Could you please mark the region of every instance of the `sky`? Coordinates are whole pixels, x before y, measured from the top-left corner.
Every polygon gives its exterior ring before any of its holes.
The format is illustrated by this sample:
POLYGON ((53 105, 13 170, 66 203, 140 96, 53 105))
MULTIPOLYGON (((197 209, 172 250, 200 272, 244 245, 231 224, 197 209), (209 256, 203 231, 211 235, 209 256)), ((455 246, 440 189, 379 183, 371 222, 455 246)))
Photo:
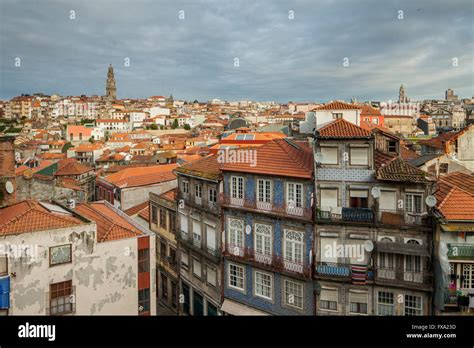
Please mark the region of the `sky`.
POLYGON ((90 0, 74 1, 0 0, 0 99, 7 99, 21 94, 104 95, 108 64, 114 65, 118 98, 144 98, 154 95, 172 96, 176 99, 205 101, 215 98, 223 100, 293 101, 366 100, 397 100, 399 87, 403 82, 407 95, 413 100, 444 98, 445 89, 450 88, 463 99, 474 96, 474 0, 405 0, 399 1, 361 0, 320 0, 306 1, 284 0, 194 0, 156 1, 90 0))

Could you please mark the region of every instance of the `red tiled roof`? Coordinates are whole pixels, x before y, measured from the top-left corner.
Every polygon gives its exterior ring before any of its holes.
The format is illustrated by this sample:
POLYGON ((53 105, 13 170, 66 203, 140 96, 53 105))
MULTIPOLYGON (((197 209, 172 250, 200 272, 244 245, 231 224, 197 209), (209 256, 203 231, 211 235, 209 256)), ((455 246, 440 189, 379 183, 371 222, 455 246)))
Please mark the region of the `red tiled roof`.
POLYGON ((145 220, 149 222, 150 220, 150 216, 149 205, 148 205, 137 215, 139 216, 145 220))
POLYGON ((129 187, 143 186, 157 184, 159 183, 176 179, 175 174, 171 171, 177 167, 177 164, 165 164, 161 165, 142 167, 130 167, 119 171, 119 172, 106 176, 105 180, 113 184, 118 187, 124 188, 129 187))
POLYGON ((474 195, 474 176, 472 173, 471 175, 461 172, 453 172, 446 175, 440 177, 440 181, 454 187, 457 187, 474 195))
POLYGON ((205 178, 216 180, 220 178, 222 163, 218 163, 218 155, 210 155, 210 156, 197 160, 179 167, 174 171, 184 174, 188 174, 205 178))
POLYGON ((459 132, 449 132, 443 133, 437 136, 430 139, 423 139, 418 142, 421 145, 443 149, 445 148, 445 144, 450 141, 457 137, 460 133, 462 131, 457 131, 459 132))
POLYGON ((231 171, 282 176, 303 178, 308 179, 312 178, 313 174, 314 162, 312 150, 305 146, 301 146, 290 140, 286 139, 278 139, 267 143, 258 148, 248 149, 241 149, 229 150, 234 152, 228 152, 228 154, 234 153, 237 160, 240 155, 246 163, 237 163, 229 156, 224 152, 218 156, 217 160, 223 162, 221 169, 227 171, 231 171), (253 159, 246 155, 249 151, 253 152, 253 159))
POLYGON ((146 207, 148 206, 149 202, 150 201, 146 201, 144 202, 139 204, 126 210, 124 210, 125 213, 130 216, 138 214, 141 211, 146 207))
POLYGON ((431 181, 428 177, 427 173, 409 164, 399 157, 395 157, 384 165, 382 165, 377 171, 377 180, 388 181, 404 182, 415 183, 427 183, 431 181))
POLYGON ((316 130, 318 138, 371 138, 371 132, 360 127, 342 118, 340 118, 322 126, 316 130))
POLYGON ((405 160, 409 160, 414 159, 419 157, 419 155, 414 151, 410 149, 403 144, 400 144, 400 157, 405 160))
POLYGON ((372 107, 373 106, 367 105, 361 105, 360 108, 361 108, 361 112, 360 116, 361 118, 365 116, 368 117, 378 116, 382 116, 380 110, 372 107))
POLYGON ((452 187, 451 189, 445 197, 437 207, 438 211, 448 220, 463 220, 474 221, 474 195, 467 192, 457 187, 452 187))
POLYGON ((312 109, 316 111, 321 110, 356 110, 361 109, 361 107, 356 105, 351 104, 338 101, 334 101, 318 107, 312 109))
POLYGON ((61 165, 57 172, 54 174, 57 176, 61 176, 78 175, 93 171, 93 168, 80 163, 76 161, 72 162, 72 161, 62 165, 61 165))
POLYGON ((160 195, 160 197, 164 198, 164 199, 169 201, 172 202, 176 202, 177 196, 177 188, 175 188, 173 189, 168 191, 160 195))
POLYGON ((0 235, 10 235, 38 231, 43 231, 76 226, 85 223, 71 214, 56 213, 48 210, 37 201, 30 200, 26 200, 10 206, 0 209, 0 235))
POLYGON ((91 136, 92 132, 92 130, 94 129, 83 126, 81 126, 71 125, 67 127, 67 137, 68 135, 68 138, 71 133, 75 136, 79 136, 80 133, 82 133, 83 138, 86 139, 86 138, 91 136))
POLYGON ((95 202, 88 204, 80 204, 76 207, 76 211, 90 220, 96 222, 97 226, 97 242, 103 242, 117 240, 136 237, 143 234, 141 231, 114 210, 114 208, 104 202, 95 202))

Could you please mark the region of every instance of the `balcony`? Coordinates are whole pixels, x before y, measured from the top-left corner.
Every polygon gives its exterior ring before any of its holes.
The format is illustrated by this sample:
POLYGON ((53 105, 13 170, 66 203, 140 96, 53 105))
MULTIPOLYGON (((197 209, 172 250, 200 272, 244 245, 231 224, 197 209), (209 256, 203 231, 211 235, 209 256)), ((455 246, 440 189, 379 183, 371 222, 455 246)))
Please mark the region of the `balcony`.
POLYGON ((341 264, 333 263, 322 263, 317 265, 316 270, 316 274, 320 275, 336 277, 349 277, 350 275, 350 265, 341 264))
POLYGON ((415 288, 432 288, 433 273, 425 269, 422 269, 415 271, 404 270, 403 267, 394 268, 390 268, 374 267, 375 279, 376 283, 381 284, 403 284, 412 286, 415 288))
MULTIPOLYGON (((219 210, 219 206, 217 202, 207 201, 209 200, 204 199, 201 197, 194 196, 190 196, 190 195, 185 193, 179 192, 178 195, 178 201, 182 200, 183 201, 184 201, 185 206, 192 206, 197 208, 198 209, 207 211, 216 214, 219 210)), ((181 209, 184 206, 180 206, 181 209)))
POLYGON ((219 201, 221 205, 231 208, 237 208, 260 213, 270 214, 282 217, 296 218, 302 220, 312 220, 312 207, 300 207, 289 203, 287 204, 277 205, 270 202, 264 202, 239 198, 234 198, 229 195, 221 193, 219 196, 219 201))
POLYGON ((372 223, 374 221, 374 217, 373 210, 370 208, 333 207, 331 210, 319 210, 317 215, 319 220, 339 221, 354 222, 368 222, 372 223))
POLYGON ((448 258, 452 260, 474 260, 474 244, 455 243, 451 243, 447 245, 448 247, 448 258))
POLYGON ((270 271, 283 272, 295 276, 306 277, 310 277, 311 273, 311 266, 297 261, 291 260, 275 254, 268 254, 256 251, 252 248, 237 246, 226 243, 226 247, 224 253, 224 255, 231 259, 242 262, 242 261, 270 271))
POLYGON ((178 241, 184 244, 186 248, 188 248, 196 252, 205 257, 209 258, 214 262, 218 262, 220 255, 220 250, 215 248, 211 248, 203 245, 202 240, 194 237, 191 238, 190 233, 185 232, 181 231, 177 236, 178 241))
POLYGON ((422 225, 431 226, 431 222, 429 217, 426 212, 422 214, 418 213, 407 212, 403 210, 379 210, 376 215, 376 222, 383 224, 404 226, 405 225, 415 225, 420 226, 422 225))
POLYGON ((198 205, 202 205, 202 198, 197 196, 195 196, 195 204, 198 205))
POLYGON ((373 272, 372 267, 368 267, 363 265, 358 265, 347 263, 339 263, 323 262, 319 262, 315 268, 315 278, 330 279, 347 281, 351 281, 358 284, 373 280, 373 272))

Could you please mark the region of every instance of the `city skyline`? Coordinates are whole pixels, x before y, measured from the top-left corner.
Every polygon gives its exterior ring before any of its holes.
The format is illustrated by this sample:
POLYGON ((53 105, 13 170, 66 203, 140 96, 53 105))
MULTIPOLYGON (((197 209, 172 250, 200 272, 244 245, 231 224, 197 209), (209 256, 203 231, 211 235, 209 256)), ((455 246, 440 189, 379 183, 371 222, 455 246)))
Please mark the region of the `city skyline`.
POLYGON ((212 1, 166 3, 141 1, 132 7, 124 2, 77 3, 48 1, 38 4, 30 2, 20 8, 10 1, 2 1, 2 27, 0 72, 1 76, 0 99, 8 99, 17 95, 38 93, 68 95, 105 95, 104 78, 108 64, 113 64, 116 77, 118 98, 144 98, 154 95, 173 95, 176 99, 205 101, 215 98, 223 100, 250 100, 284 102, 321 101, 356 98, 360 100, 396 100, 399 85, 403 83, 411 100, 442 98, 446 88, 452 88, 461 99, 473 96, 472 66, 473 30, 470 22, 468 1, 430 2, 428 8, 423 1, 382 4, 370 1, 355 4, 342 1, 313 3, 300 1, 253 4, 244 0, 234 4, 222 4, 212 1))

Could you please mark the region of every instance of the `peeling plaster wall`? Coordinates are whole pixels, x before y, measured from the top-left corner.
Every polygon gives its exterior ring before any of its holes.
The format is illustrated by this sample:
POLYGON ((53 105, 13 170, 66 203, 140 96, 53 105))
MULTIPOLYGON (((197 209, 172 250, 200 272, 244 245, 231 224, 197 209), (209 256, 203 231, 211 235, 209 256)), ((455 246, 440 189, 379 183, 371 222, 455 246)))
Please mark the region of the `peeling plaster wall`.
MULTIPOLYGON (((9 311, 9 315, 47 315, 49 292, 49 285, 53 283, 71 280, 75 289, 76 315, 138 315, 137 260, 137 239, 133 238, 101 243, 96 243, 96 223, 91 223, 69 228, 52 230, 44 232, 34 232, 0 238, 0 243, 13 245, 24 244, 37 246, 37 257, 19 259, 10 257, 8 263, 9 273, 15 272, 16 276, 11 276, 11 291, 10 295, 11 307, 9 311), (49 248, 56 245, 72 244, 72 262, 49 267, 49 248)), ((155 241, 150 239, 150 305, 153 316, 156 312, 155 277, 155 241)))

